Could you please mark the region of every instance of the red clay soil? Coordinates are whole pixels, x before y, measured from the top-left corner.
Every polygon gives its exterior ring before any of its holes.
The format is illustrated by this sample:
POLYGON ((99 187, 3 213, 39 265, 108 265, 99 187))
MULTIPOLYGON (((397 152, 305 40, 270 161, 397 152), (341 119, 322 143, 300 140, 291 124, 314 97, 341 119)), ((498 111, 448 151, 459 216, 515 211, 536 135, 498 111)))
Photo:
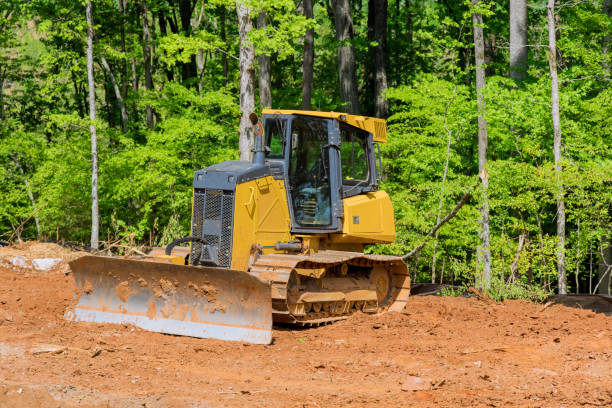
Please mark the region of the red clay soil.
MULTIPOLYGON (((498 303, 470 298, 412 297, 404 312, 373 316, 360 314, 340 323, 312 329, 276 328, 273 345, 261 346, 157 334, 126 326, 85 323, 69 323, 63 320, 64 311, 73 303, 73 279, 63 266, 45 273, 8 266, 5 248, 0 250, 0 407, 216 407, 220 406, 297 407, 370 406, 514 406, 537 407, 612 406, 612 317, 557 305, 544 305, 518 301, 498 303)), ((59 257, 69 259, 73 256, 58 248, 59 257)))

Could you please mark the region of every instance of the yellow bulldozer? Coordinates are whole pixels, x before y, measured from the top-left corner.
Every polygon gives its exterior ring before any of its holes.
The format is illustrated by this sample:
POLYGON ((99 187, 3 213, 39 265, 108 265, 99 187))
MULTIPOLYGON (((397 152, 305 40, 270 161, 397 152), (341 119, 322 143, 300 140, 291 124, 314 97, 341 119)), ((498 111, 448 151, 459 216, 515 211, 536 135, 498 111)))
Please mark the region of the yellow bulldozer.
POLYGON ((381 162, 379 144, 387 141, 386 124, 382 119, 332 112, 280 110, 263 110, 263 123, 255 115, 251 115, 256 135, 252 161, 226 161, 194 172, 191 235, 173 242, 162 251, 152 251, 147 257, 133 258, 87 256, 71 262, 76 283, 78 304, 65 312, 68 320, 128 324, 164 333, 266 344, 271 343, 273 322, 303 325, 317 325, 344 319, 355 312, 380 313, 389 310, 401 311, 409 295, 410 283, 407 267, 401 257, 364 254, 365 244, 393 242, 395 233, 393 208, 389 196, 379 189, 381 162))

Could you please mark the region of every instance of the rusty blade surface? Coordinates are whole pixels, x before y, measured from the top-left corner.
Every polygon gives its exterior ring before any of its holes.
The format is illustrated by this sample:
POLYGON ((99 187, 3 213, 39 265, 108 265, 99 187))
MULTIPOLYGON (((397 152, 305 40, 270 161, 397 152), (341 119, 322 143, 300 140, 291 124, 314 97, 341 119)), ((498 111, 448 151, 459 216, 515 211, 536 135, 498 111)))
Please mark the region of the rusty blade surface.
POLYGON ((69 263, 75 276, 77 305, 65 313, 66 320, 107 323, 132 324, 151 331, 196 337, 249 342, 259 344, 270 344, 272 337, 272 314, 269 284, 245 272, 219 268, 186 266, 108 257, 86 256, 69 263))

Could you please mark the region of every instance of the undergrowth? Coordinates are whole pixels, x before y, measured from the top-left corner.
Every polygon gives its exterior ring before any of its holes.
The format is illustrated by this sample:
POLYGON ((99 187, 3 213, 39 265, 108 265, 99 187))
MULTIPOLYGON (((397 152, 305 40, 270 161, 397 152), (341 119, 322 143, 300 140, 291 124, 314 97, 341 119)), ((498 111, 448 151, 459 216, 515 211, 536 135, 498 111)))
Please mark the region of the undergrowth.
MULTIPOLYGON (((508 299, 518 299, 527 300, 535 302, 541 302, 552 293, 536 285, 530 285, 519 281, 511 282, 507 282, 499 278, 492 278, 490 288, 484 291, 484 295, 498 302, 508 299)), ((450 286, 444 286, 439 289, 442 296, 459 297, 471 292, 474 293, 473 288, 472 290, 467 286, 454 287, 450 286)))

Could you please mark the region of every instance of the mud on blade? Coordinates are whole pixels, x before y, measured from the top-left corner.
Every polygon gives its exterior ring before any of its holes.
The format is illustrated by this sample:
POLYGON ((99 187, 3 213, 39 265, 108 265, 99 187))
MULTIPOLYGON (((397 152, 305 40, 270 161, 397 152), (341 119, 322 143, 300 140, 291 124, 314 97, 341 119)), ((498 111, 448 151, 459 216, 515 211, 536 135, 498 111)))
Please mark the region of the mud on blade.
POLYGON ((269 284, 245 272, 226 269, 186 266, 138 260, 91 256, 86 256, 69 263, 75 277, 77 305, 65 313, 66 320, 107 323, 132 324, 151 331, 196 337, 249 342, 259 344, 270 344, 272 336, 272 316, 270 290, 269 284))

